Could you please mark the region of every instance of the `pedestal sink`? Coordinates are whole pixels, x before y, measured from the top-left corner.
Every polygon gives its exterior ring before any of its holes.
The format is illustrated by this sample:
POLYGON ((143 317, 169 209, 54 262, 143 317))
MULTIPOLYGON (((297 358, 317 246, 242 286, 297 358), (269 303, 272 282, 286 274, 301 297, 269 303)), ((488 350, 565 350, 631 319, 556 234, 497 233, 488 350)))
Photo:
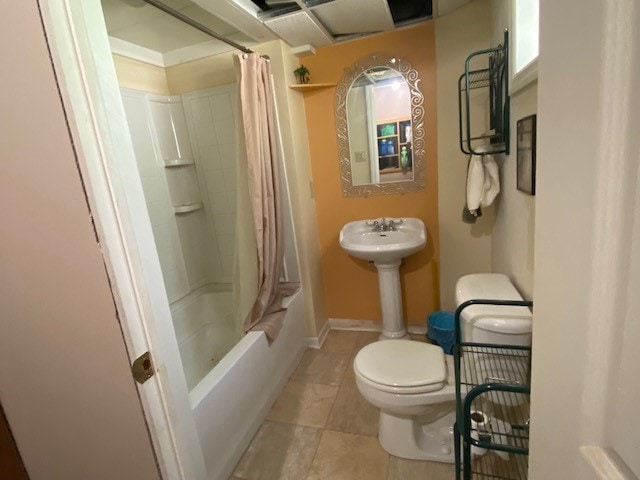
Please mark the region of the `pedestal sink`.
POLYGON ((402 259, 424 248, 426 244, 426 230, 423 222, 416 218, 380 218, 371 220, 363 220, 347 223, 341 230, 339 239, 341 247, 351 255, 357 258, 372 261, 378 270, 379 289, 382 312, 383 328, 379 339, 392 339, 409 337, 403 319, 399 270, 402 259))

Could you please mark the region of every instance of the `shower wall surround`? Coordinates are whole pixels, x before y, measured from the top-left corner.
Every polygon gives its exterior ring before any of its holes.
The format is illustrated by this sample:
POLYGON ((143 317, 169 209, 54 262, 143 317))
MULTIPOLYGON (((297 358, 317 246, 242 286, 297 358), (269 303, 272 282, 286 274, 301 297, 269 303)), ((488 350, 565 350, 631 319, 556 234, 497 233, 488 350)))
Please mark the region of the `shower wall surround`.
MULTIPOLYGON (((123 89, 122 93, 135 151, 137 164, 142 182, 168 296, 170 303, 208 283, 230 283, 233 258, 233 213, 227 212, 226 223, 214 220, 212 213, 215 209, 215 198, 205 179, 210 166, 209 156, 203 155, 202 142, 206 144, 204 131, 198 136, 197 130, 188 131, 181 96, 161 96, 123 89), (222 232, 226 259, 222 260, 216 231, 222 232), (194 150, 189 138, 194 139, 194 150)), ((232 162, 235 158, 232 150, 229 157, 232 162)), ((215 138, 213 127, 208 134, 215 138)), ((228 135, 233 140, 233 128, 228 135)))
MULTIPOLYGON (((282 142, 287 188, 293 219, 293 225, 284 222, 292 237, 295 224, 295 244, 289 244, 285 252, 285 264, 289 281, 300 281, 305 291, 305 317, 310 337, 316 336, 326 326, 327 318, 324 306, 320 262, 321 257, 316 218, 316 212, 303 100, 299 93, 289 89, 288 85, 296 82, 293 70, 299 66, 299 60, 292 52, 290 47, 279 39, 254 46, 254 50, 271 58, 277 106, 282 132, 288 132, 282 136, 282 142)), ((192 117, 190 98, 209 89, 224 88, 235 82, 233 62, 233 51, 161 69, 138 61, 113 55, 120 87, 155 93, 169 93, 173 95, 182 95, 195 160, 198 173, 202 171, 205 185, 200 188, 206 212, 211 211, 211 225, 216 222, 224 227, 222 204, 209 205, 214 197, 221 198, 214 190, 220 188, 214 186, 229 168, 222 166, 222 173, 213 174, 215 160, 205 158, 210 154, 215 157, 215 148, 208 153, 197 145, 198 140, 194 125, 203 119, 205 124, 208 115, 192 117), (211 188, 205 184, 208 177, 211 188)), ((214 130, 222 125, 223 112, 216 111, 212 100, 214 130)), ((230 244, 220 239, 220 251, 230 251, 230 244)), ((217 149, 225 156, 224 149, 230 147, 218 144, 217 149)), ((220 266, 216 273, 228 272, 227 266, 220 266)), ((230 98, 235 101, 235 94, 231 94, 230 98)))
POLYGON ((205 205, 218 248, 220 261, 220 270, 217 276, 218 281, 231 282, 233 270, 235 239, 236 189, 236 154, 234 118, 237 88, 234 84, 182 95, 184 109, 192 142, 194 155, 200 172, 200 184, 208 199, 205 205))
POLYGON ((158 147, 159 160, 164 169, 182 249, 182 254, 189 282, 189 291, 216 280, 215 273, 220 262, 212 237, 206 209, 197 207, 203 207, 203 196, 199 183, 197 170, 189 140, 182 102, 179 96, 163 97, 149 96, 149 105, 158 147))
POLYGON ((163 275, 169 301, 173 301, 189 292, 189 284, 185 265, 182 255, 182 249, 178 233, 176 220, 172 210, 172 202, 169 192, 164 168, 157 155, 158 147, 154 145, 153 127, 151 121, 151 115, 146 94, 129 90, 122 90, 123 102, 128 122, 136 158, 137 166, 143 188, 163 275))

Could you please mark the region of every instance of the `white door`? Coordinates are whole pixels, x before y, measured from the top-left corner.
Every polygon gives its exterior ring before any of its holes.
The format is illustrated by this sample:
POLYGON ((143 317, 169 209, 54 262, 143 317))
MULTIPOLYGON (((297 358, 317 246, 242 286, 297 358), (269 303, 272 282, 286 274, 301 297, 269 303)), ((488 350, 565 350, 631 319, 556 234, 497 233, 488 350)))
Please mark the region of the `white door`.
POLYGON ((41 3, 43 18, 60 87, 78 154, 78 160, 115 296, 131 361, 149 350, 153 359, 155 375, 138 388, 164 479, 206 479, 204 463, 194 422, 156 249, 139 177, 136 173, 136 162, 112 59, 101 7, 99 0, 61 0, 41 3))

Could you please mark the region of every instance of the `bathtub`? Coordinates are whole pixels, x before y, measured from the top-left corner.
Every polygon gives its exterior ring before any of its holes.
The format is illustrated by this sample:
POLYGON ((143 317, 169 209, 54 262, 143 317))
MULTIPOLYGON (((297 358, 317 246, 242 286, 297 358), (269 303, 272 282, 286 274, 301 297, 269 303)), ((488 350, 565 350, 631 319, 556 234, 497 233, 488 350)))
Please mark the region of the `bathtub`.
POLYGON ((306 331, 302 290, 298 289, 293 295, 284 299, 283 304, 287 309, 283 327, 276 341, 269 345, 264 332, 249 332, 238 341, 233 318, 233 305, 230 285, 210 285, 199 289, 172 305, 171 309, 189 392, 189 398, 209 479, 228 479, 285 384, 295 369, 306 347, 306 331))
POLYGON ((238 342, 241 337, 239 330, 234 321, 233 295, 230 284, 211 284, 200 288, 171 305, 171 312, 188 389, 192 390, 238 342))

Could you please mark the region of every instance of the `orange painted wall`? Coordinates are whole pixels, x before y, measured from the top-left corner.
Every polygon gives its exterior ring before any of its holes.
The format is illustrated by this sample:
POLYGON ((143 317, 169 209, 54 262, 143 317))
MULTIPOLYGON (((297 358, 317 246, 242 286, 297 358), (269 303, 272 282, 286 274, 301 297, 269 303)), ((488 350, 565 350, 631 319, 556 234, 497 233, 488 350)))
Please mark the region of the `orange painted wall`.
POLYGON ((386 53, 406 59, 419 72, 425 107, 426 177, 426 189, 420 192, 401 195, 383 195, 364 198, 344 198, 341 191, 334 111, 335 88, 304 93, 322 258, 322 272, 327 313, 329 317, 381 321, 376 270, 365 262, 351 257, 340 248, 338 241, 339 231, 349 221, 386 216, 391 217, 416 217, 422 219, 428 229, 428 244, 424 250, 406 259, 401 271, 405 316, 410 324, 424 324, 425 316, 439 307, 438 261, 439 257, 438 232, 437 148, 435 31, 433 22, 427 22, 419 25, 318 49, 315 56, 306 57, 300 60, 310 71, 311 83, 338 83, 345 69, 361 58, 377 53, 386 53))

